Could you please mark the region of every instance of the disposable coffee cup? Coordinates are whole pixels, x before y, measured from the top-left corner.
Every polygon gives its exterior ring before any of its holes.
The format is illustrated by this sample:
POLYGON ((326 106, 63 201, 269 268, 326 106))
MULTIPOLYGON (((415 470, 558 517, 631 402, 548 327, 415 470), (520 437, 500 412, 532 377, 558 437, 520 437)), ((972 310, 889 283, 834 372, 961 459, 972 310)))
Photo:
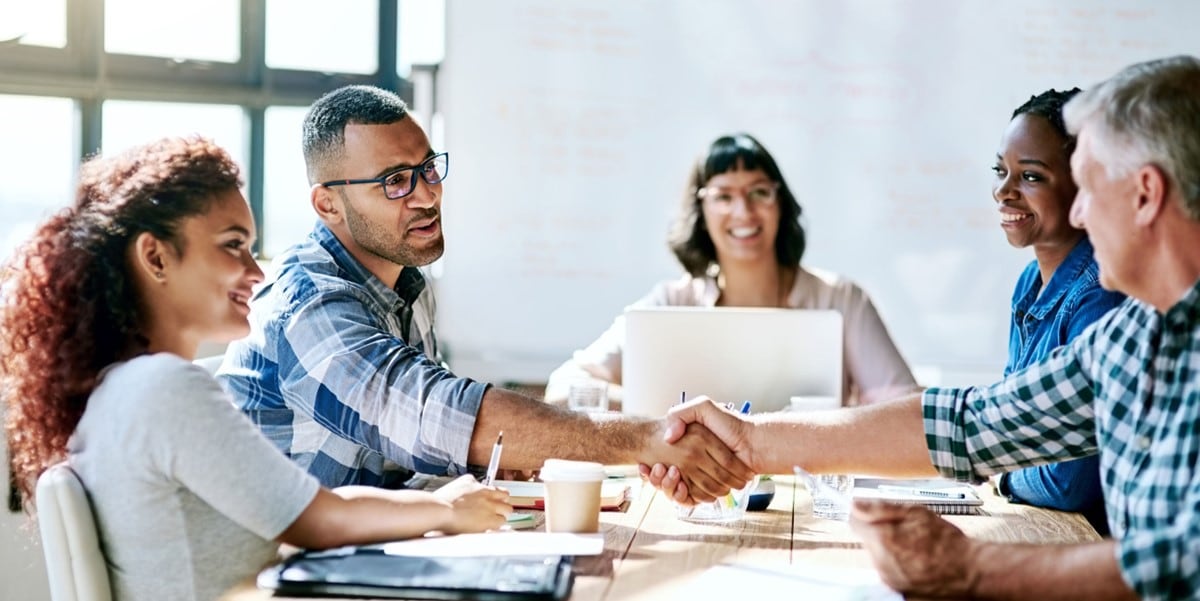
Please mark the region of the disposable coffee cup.
POLYGON ((606 475, 602 465, 598 463, 552 459, 547 459, 540 471, 540 477, 545 484, 545 501, 546 531, 553 532, 594 533, 599 531, 599 519, 601 500, 601 487, 606 475))

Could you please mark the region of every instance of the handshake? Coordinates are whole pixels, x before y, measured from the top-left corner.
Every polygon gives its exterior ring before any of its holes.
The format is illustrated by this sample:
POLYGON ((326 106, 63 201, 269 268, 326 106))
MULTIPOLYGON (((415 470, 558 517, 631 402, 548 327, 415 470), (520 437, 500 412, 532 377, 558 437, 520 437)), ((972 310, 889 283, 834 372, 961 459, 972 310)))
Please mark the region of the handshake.
POLYGON ((712 501, 744 486, 763 470, 749 443, 749 435, 752 425, 747 416, 721 406, 703 395, 688 402, 676 406, 669 411, 661 437, 650 442, 647 457, 654 464, 640 463, 639 472, 654 486, 661 489, 680 504, 691 505, 712 501))

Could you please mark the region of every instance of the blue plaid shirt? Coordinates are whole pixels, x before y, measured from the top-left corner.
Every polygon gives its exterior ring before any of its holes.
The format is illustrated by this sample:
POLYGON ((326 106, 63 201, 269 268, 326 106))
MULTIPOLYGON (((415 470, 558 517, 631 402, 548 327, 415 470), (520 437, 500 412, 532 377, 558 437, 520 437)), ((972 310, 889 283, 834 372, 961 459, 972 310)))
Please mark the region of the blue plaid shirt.
POLYGON ((405 267, 393 290, 358 263, 325 225, 319 222, 306 241, 288 249, 273 262, 274 276, 262 286, 251 302, 251 335, 230 345, 218 376, 237 404, 278 448, 329 487, 352 484, 398 487, 415 472, 436 474, 464 474, 469 443, 486 385, 453 375, 440 363, 433 328, 433 297, 418 269, 405 267))
POLYGON ((1200 427, 1200 280, 1165 315, 1135 299, 1128 300, 1043 361, 986 388, 928 389, 923 398, 926 437, 933 461, 943 475, 960 480, 979 480, 999 471, 1099 453, 1107 511, 1124 579, 1143 599, 1200 599, 1200 427))

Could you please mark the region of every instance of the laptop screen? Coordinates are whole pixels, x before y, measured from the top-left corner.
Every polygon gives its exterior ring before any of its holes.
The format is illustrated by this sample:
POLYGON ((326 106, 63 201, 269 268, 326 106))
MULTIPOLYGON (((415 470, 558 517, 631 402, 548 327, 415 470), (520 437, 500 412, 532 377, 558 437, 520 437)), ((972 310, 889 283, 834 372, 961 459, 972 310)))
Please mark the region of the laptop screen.
POLYGON ((841 313, 831 310, 750 308, 657 307, 627 309, 624 316, 626 332, 622 363, 623 413, 659 418, 678 402, 683 391, 690 397, 705 394, 720 403, 729 402, 739 406, 748 399, 755 413, 787 409, 791 395, 826 395, 842 399, 843 330, 841 313))

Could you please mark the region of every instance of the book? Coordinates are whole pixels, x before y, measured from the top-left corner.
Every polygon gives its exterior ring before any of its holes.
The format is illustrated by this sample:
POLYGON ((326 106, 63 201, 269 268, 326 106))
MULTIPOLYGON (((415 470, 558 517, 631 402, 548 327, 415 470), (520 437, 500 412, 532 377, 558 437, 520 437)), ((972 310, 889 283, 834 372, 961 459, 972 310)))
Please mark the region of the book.
MULTIPOLYGON (((545 486, 543 482, 498 480, 493 484, 508 491, 510 495, 510 502, 514 508, 544 510, 545 504, 545 486)), ((630 489, 629 483, 619 480, 604 480, 601 486, 601 510, 620 510, 627 499, 630 489)))
POLYGON ((871 498, 899 504, 920 504, 939 514, 965 515, 978 514, 983 501, 972 486, 964 483, 940 479, 901 480, 857 477, 852 495, 856 498, 871 498))

